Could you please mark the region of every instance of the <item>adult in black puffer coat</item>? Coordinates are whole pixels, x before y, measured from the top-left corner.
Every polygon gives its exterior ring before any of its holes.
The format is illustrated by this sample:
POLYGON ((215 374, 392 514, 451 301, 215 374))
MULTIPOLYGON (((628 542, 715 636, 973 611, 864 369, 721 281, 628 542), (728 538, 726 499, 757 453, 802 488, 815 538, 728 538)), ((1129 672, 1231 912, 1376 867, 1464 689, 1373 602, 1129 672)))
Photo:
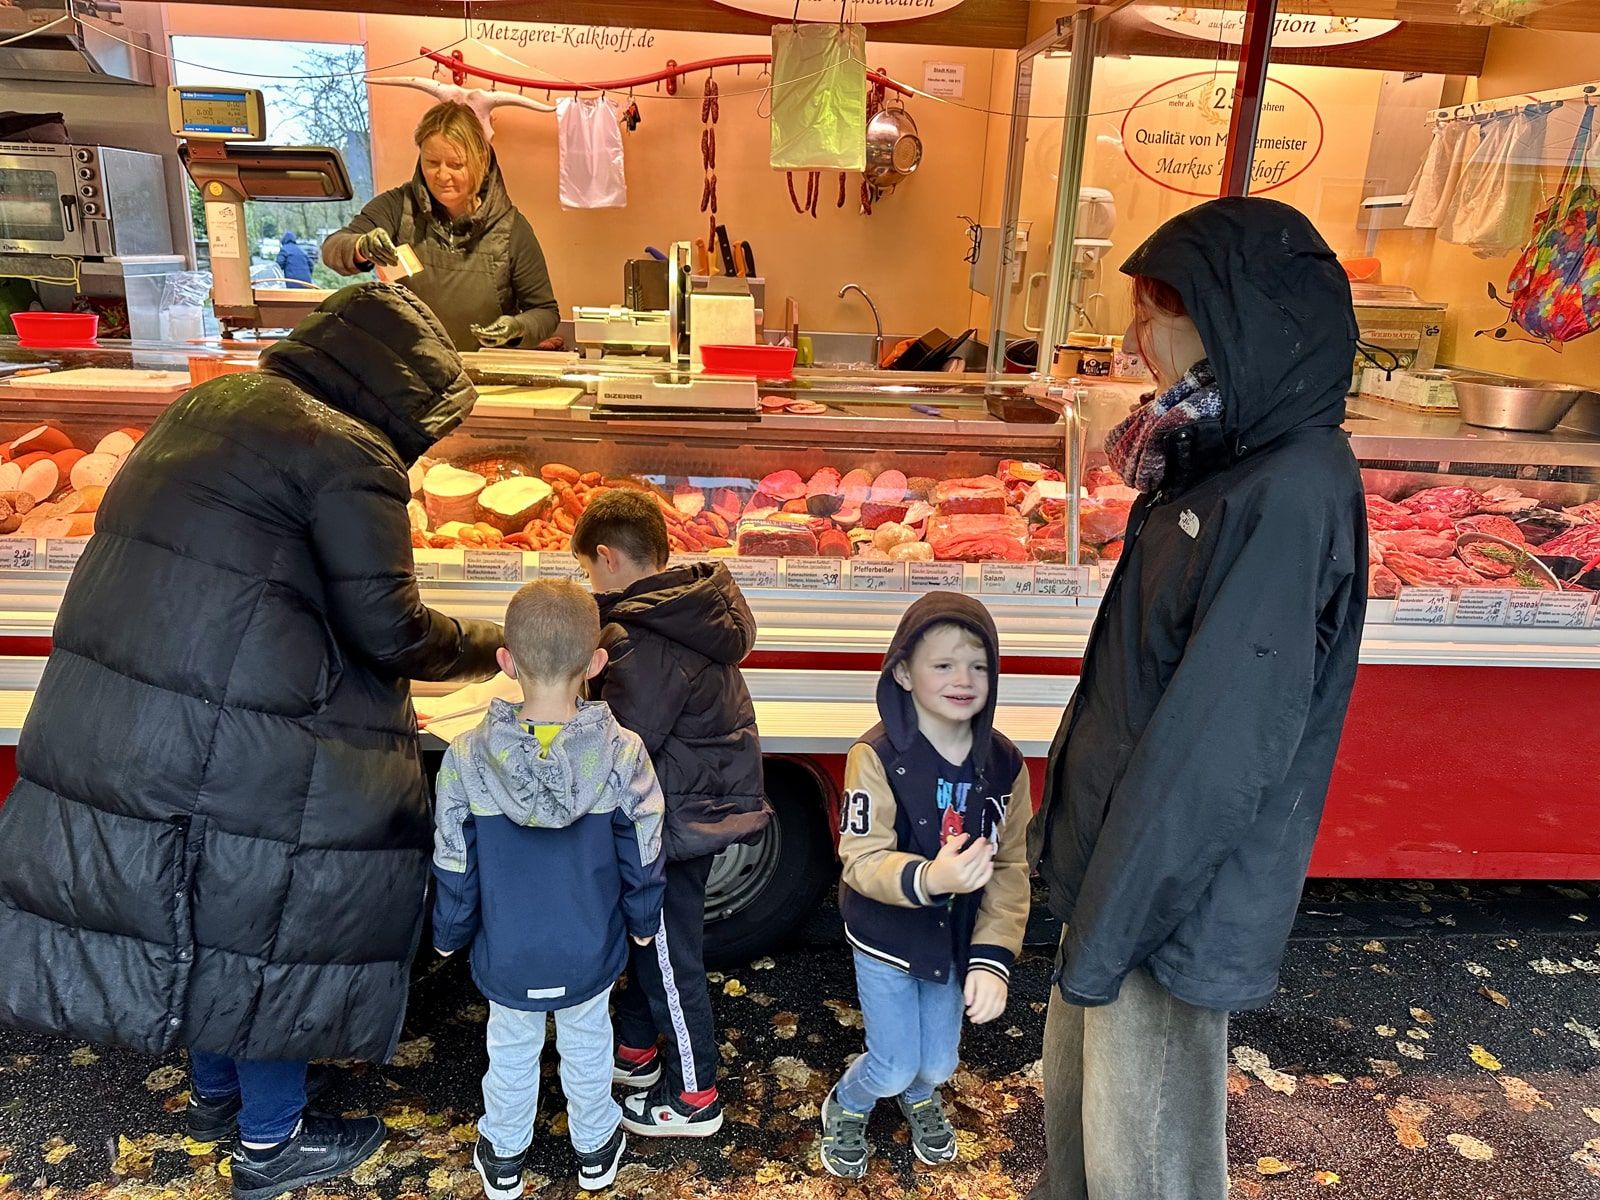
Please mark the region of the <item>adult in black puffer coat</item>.
POLYGON ((406 467, 468 413, 476 395, 443 328, 411 293, 371 283, 341 291, 261 357, 260 372, 225 376, 187 391, 153 424, 114 480, 61 605, 53 648, 18 747, 19 780, 0 817, 0 1021, 161 1054, 180 1046, 241 1062, 247 1141, 252 1102, 248 1063, 302 1059, 324 1057, 386 1058, 397 1044, 422 919, 432 828, 407 680, 472 680, 493 674, 499 626, 456 621, 424 606, 412 571, 406 467))
POLYGON ((1135 336, 1165 390, 1111 435, 1107 454, 1141 495, 1131 512, 1122 557, 1103 598, 1076 689, 1050 753, 1043 808, 1031 831, 1030 849, 1064 929, 1047 1020, 1044 1060, 1048 1158, 1035 1200, 1225 1200, 1227 1010, 1257 1008, 1272 999, 1320 818, 1356 670, 1365 609, 1366 529, 1361 477, 1342 424, 1357 335, 1348 282, 1333 253, 1303 214, 1268 198, 1227 198, 1201 205, 1161 226, 1122 266, 1135 280, 1135 336))

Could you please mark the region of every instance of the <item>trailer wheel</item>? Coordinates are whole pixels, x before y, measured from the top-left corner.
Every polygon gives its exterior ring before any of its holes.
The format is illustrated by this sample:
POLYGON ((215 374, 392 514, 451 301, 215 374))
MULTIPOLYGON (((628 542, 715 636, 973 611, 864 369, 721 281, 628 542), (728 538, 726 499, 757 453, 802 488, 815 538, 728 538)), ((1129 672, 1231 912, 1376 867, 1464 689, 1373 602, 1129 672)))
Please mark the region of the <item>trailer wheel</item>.
POLYGON ((758 842, 730 847, 715 858, 707 885, 705 943, 706 961, 727 965, 746 962, 778 947, 810 918, 836 875, 836 861, 828 822, 827 785, 822 776, 802 761, 770 757, 765 760, 765 787, 776 816, 758 842))

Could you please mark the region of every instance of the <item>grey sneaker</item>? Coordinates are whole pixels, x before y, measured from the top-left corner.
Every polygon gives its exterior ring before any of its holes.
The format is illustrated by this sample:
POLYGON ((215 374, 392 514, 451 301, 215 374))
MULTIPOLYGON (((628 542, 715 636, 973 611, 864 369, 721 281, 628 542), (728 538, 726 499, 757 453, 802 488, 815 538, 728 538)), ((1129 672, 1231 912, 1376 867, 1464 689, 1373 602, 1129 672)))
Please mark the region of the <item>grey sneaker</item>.
POLYGON ((859 1180, 865 1176, 871 1148, 866 1139, 866 1131, 869 1114, 846 1109, 836 1098, 836 1087, 828 1095, 824 1103, 821 1116, 822 1132, 820 1155, 822 1165, 831 1175, 850 1180, 859 1180))
POLYGON ((936 1091, 930 1098, 910 1103, 904 1096, 898 1098, 899 1107, 909 1123, 912 1145, 916 1157, 926 1165, 938 1165, 954 1161, 958 1150, 954 1127, 945 1112, 941 1097, 936 1091))

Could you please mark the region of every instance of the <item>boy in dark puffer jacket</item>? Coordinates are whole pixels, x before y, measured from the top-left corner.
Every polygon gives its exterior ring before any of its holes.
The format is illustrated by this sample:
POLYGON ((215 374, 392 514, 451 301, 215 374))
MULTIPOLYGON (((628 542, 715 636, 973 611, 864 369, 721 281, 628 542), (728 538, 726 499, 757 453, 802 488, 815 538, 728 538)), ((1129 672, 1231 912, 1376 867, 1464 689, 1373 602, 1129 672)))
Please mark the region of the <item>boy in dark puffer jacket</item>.
POLYGON ((633 1089, 623 1102, 623 1127, 644 1137, 705 1137, 721 1128, 723 1113, 715 1082, 718 1056, 703 958, 705 891, 714 855, 731 844, 756 841, 772 816, 763 794, 762 762, 752 700, 738 667, 755 641, 755 618, 730 573, 721 564, 668 568, 669 546, 664 516, 654 495, 620 488, 596 499, 578 519, 571 546, 597 594, 609 663, 590 683, 589 696, 607 702, 622 725, 643 738, 666 799, 666 893, 661 931, 652 946, 631 951, 628 986, 615 994, 618 1047, 613 1078, 633 1089), (656 1046, 663 1037, 667 1051, 664 1066, 656 1046))

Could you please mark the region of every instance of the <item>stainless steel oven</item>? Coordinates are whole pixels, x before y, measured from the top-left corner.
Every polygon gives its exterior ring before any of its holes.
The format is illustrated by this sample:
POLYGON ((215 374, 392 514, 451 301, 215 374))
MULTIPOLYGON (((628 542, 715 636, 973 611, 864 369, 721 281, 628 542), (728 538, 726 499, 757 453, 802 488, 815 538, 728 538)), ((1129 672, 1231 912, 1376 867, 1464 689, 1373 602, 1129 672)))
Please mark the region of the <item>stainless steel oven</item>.
POLYGON ((43 253, 90 259, 173 253, 165 173, 161 156, 113 147, 0 142, 0 253, 43 253))

